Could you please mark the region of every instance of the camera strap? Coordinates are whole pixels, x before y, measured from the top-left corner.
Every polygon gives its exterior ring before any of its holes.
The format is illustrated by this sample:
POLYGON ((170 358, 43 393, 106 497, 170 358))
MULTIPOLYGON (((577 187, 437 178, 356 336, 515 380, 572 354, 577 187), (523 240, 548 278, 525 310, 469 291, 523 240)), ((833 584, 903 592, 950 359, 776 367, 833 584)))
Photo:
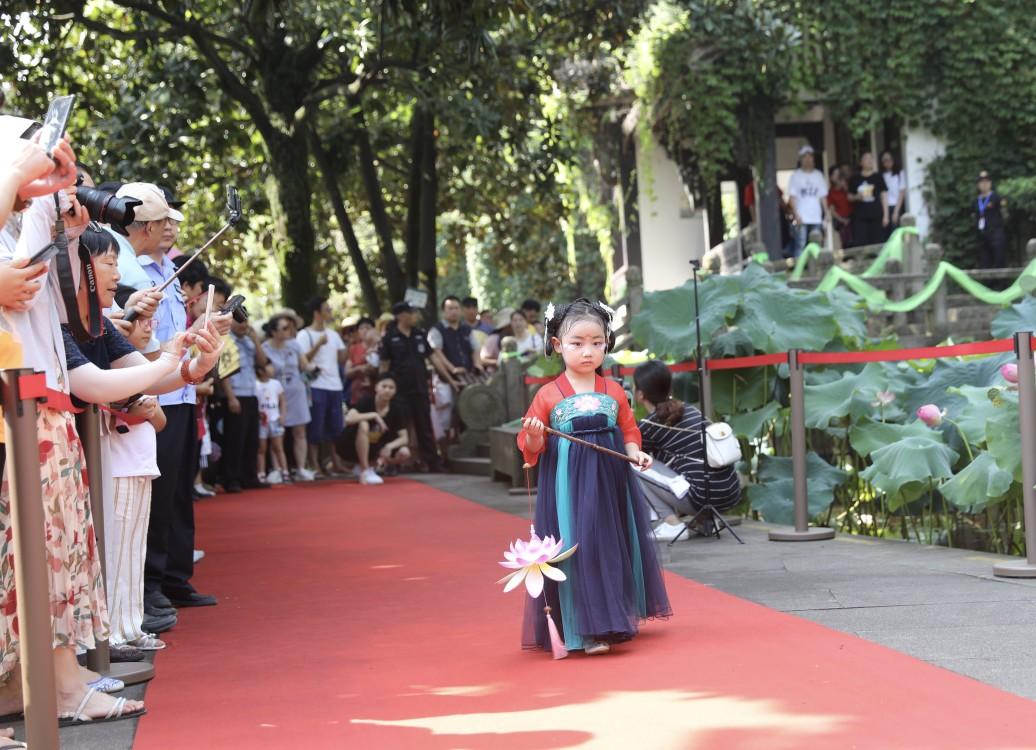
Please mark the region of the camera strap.
POLYGON ((86 248, 79 244, 79 257, 82 265, 83 279, 87 286, 89 312, 88 331, 79 314, 77 292, 68 251, 69 243, 66 233, 58 193, 54 197, 57 213, 54 244, 59 248, 55 260, 60 288, 65 308, 69 326, 77 342, 83 343, 101 336, 101 313, 96 279, 93 265, 86 248))

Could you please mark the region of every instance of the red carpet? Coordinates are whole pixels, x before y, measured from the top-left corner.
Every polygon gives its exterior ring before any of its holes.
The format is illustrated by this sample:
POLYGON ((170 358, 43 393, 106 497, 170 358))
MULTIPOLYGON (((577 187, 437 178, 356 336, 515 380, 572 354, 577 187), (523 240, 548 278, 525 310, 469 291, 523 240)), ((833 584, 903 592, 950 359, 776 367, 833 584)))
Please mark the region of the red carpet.
POLYGON ((200 590, 220 595, 219 607, 185 611, 157 661, 158 676, 146 694, 149 715, 140 722, 135 749, 214 748, 470 750, 632 748, 636 750, 830 748, 1005 750, 1036 747, 1036 704, 855 638, 738 599, 675 576, 667 577, 675 618, 647 624, 641 637, 604 657, 573 656, 561 662, 518 648, 523 593, 501 594, 497 561, 510 540, 527 534, 526 522, 413 482, 393 481, 381 488, 328 484, 219 497, 198 505, 199 546, 208 551, 195 579, 200 590))

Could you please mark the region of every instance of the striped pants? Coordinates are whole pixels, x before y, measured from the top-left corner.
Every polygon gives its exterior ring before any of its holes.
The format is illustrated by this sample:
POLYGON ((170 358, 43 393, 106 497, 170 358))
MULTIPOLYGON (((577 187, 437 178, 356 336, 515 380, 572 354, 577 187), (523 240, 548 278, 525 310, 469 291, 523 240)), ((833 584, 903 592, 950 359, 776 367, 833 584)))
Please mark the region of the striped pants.
POLYGON ((114 479, 113 507, 105 511, 105 550, 109 617, 111 622, 111 645, 120 645, 143 636, 142 623, 144 615, 144 567, 148 526, 150 515, 152 479, 145 477, 122 477, 114 479))

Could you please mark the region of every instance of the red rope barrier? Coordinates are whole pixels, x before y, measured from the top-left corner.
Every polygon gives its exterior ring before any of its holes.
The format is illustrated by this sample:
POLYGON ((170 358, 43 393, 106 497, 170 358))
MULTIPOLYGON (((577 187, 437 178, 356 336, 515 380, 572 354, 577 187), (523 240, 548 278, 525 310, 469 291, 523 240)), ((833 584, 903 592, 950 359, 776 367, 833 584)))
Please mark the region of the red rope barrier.
MULTIPOLYGON (((1013 351, 1013 339, 1006 338, 988 341, 942 346, 919 347, 904 349, 851 352, 800 352, 798 361, 803 364, 849 364, 929 359, 948 357, 995 354, 1013 351)), ((788 352, 717 359, 707 359, 707 368, 711 371, 726 370, 778 365, 787 362, 788 352)), ((668 365, 672 373, 697 371, 697 363, 692 360, 668 365)), ((538 377, 526 376, 524 382, 528 385, 550 383, 556 376, 538 377)), ((633 375, 635 367, 623 367, 618 370, 620 375, 633 375)), ((1036 335, 1032 339, 1036 348, 1036 335)))
POLYGON ((871 362, 883 362, 928 359, 957 356, 992 354, 1013 351, 1013 339, 1000 339, 990 341, 944 346, 938 346, 891 350, 882 350, 859 352, 802 352, 799 356, 799 361, 804 364, 849 364, 871 362))

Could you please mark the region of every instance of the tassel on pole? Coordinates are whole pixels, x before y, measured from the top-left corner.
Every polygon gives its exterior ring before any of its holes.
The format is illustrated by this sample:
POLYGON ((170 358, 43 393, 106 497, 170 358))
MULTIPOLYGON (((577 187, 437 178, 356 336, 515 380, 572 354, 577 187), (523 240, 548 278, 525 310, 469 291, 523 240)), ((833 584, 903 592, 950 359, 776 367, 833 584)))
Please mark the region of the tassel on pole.
POLYGON ((563 643, 556 625, 551 614, 551 606, 545 606, 544 608, 551 647, 552 655, 555 660, 565 659, 568 655, 568 652, 563 643))

